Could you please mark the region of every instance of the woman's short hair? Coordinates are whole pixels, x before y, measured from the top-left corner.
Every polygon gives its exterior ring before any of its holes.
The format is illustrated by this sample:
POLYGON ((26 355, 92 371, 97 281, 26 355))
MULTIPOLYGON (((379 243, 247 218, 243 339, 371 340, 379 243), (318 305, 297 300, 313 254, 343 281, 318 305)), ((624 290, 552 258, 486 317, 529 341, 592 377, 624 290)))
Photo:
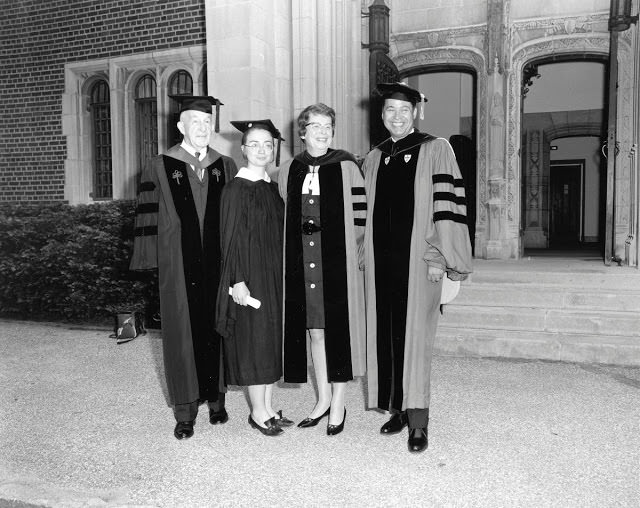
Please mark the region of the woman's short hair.
POLYGON ((329 117, 331 120, 332 129, 335 130, 335 110, 332 108, 322 103, 317 103, 306 107, 299 115, 297 120, 298 126, 298 133, 300 137, 306 136, 306 125, 308 122, 310 115, 314 114, 329 117))

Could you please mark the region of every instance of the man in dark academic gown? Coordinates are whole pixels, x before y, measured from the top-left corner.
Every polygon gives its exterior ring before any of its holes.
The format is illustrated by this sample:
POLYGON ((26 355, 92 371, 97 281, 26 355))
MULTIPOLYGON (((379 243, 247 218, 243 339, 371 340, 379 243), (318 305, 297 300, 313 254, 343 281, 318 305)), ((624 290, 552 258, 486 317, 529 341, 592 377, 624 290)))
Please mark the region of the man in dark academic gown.
POLYGON ((178 127, 184 138, 182 143, 169 149, 166 154, 154 157, 142 174, 136 213, 134 250, 130 268, 134 270, 158 269, 159 279, 164 365, 169 398, 177 423, 173 433, 178 440, 192 437, 199 404, 208 401, 210 424, 224 423, 229 419, 224 406, 224 383, 221 338, 215 331, 216 294, 220 275, 219 205, 222 188, 236 173, 235 163, 209 147, 213 126, 212 104, 219 104, 214 97, 190 97, 182 103, 178 127))
POLYGON ((377 89, 384 99, 382 119, 391 136, 368 153, 363 166, 368 207, 366 222, 364 255, 367 307, 367 366, 369 406, 391 411, 392 417, 380 430, 385 435, 398 433, 409 424, 408 449, 412 452, 423 452, 428 446, 427 430, 429 414, 431 364, 444 274, 453 280, 464 280, 471 271, 471 250, 467 227, 464 188, 453 151, 447 140, 418 132, 413 125, 417 112, 417 103, 424 99, 420 93, 401 83, 380 84, 377 89))

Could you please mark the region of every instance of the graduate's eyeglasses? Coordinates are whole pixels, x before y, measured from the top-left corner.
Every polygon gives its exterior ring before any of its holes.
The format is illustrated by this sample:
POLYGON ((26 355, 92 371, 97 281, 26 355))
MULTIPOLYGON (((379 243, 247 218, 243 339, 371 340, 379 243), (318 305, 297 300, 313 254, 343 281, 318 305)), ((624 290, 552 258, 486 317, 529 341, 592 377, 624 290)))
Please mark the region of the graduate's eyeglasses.
POLYGON ((318 133, 322 132, 324 133, 328 133, 332 132, 333 128, 332 124, 321 124, 314 122, 310 123, 305 124, 305 127, 309 130, 314 133, 318 133))
POLYGON ((250 149, 255 150, 259 149, 261 146, 265 151, 269 152, 273 151, 274 147, 274 145, 270 142, 261 143, 257 142, 250 142, 250 143, 243 145, 246 147, 250 149))

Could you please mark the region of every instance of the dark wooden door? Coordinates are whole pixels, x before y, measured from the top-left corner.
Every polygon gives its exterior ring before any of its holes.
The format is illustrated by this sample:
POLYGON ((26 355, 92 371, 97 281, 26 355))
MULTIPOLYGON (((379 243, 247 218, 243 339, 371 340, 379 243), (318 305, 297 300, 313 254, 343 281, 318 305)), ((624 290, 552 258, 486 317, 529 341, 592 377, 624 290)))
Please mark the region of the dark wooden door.
POLYGON ((400 74, 394 62, 382 51, 374 51, 370 54, 369 63, 369 74, 370 96, 369 114, 370 142, 372 147, 380 143, 389 137, 389 133, 384 126, 381 116, 382 108, 384 102, 374 91, 379 83, 397 82, 400 81, 400 74))
POLYGON ((549 239, 551 248, 566 247, 574 247, 580 243, 582 234, 582 219, 581 215, 582 201, 582 166, 574 163, 569 165, 552 165, 550 175, 550 224, 549 239))

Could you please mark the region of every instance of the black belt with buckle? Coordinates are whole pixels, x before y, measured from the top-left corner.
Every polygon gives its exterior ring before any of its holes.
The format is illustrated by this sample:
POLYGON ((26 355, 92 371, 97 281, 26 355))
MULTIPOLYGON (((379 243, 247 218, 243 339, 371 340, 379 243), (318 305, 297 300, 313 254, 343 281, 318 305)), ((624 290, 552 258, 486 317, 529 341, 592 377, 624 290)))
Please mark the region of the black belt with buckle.
POLYGON ((302 224, 302 232, 306 235, 310 235, 317 232, 321 231, 321 227, 315 224, 315 223, 311 221, 307 221, 302 224))

